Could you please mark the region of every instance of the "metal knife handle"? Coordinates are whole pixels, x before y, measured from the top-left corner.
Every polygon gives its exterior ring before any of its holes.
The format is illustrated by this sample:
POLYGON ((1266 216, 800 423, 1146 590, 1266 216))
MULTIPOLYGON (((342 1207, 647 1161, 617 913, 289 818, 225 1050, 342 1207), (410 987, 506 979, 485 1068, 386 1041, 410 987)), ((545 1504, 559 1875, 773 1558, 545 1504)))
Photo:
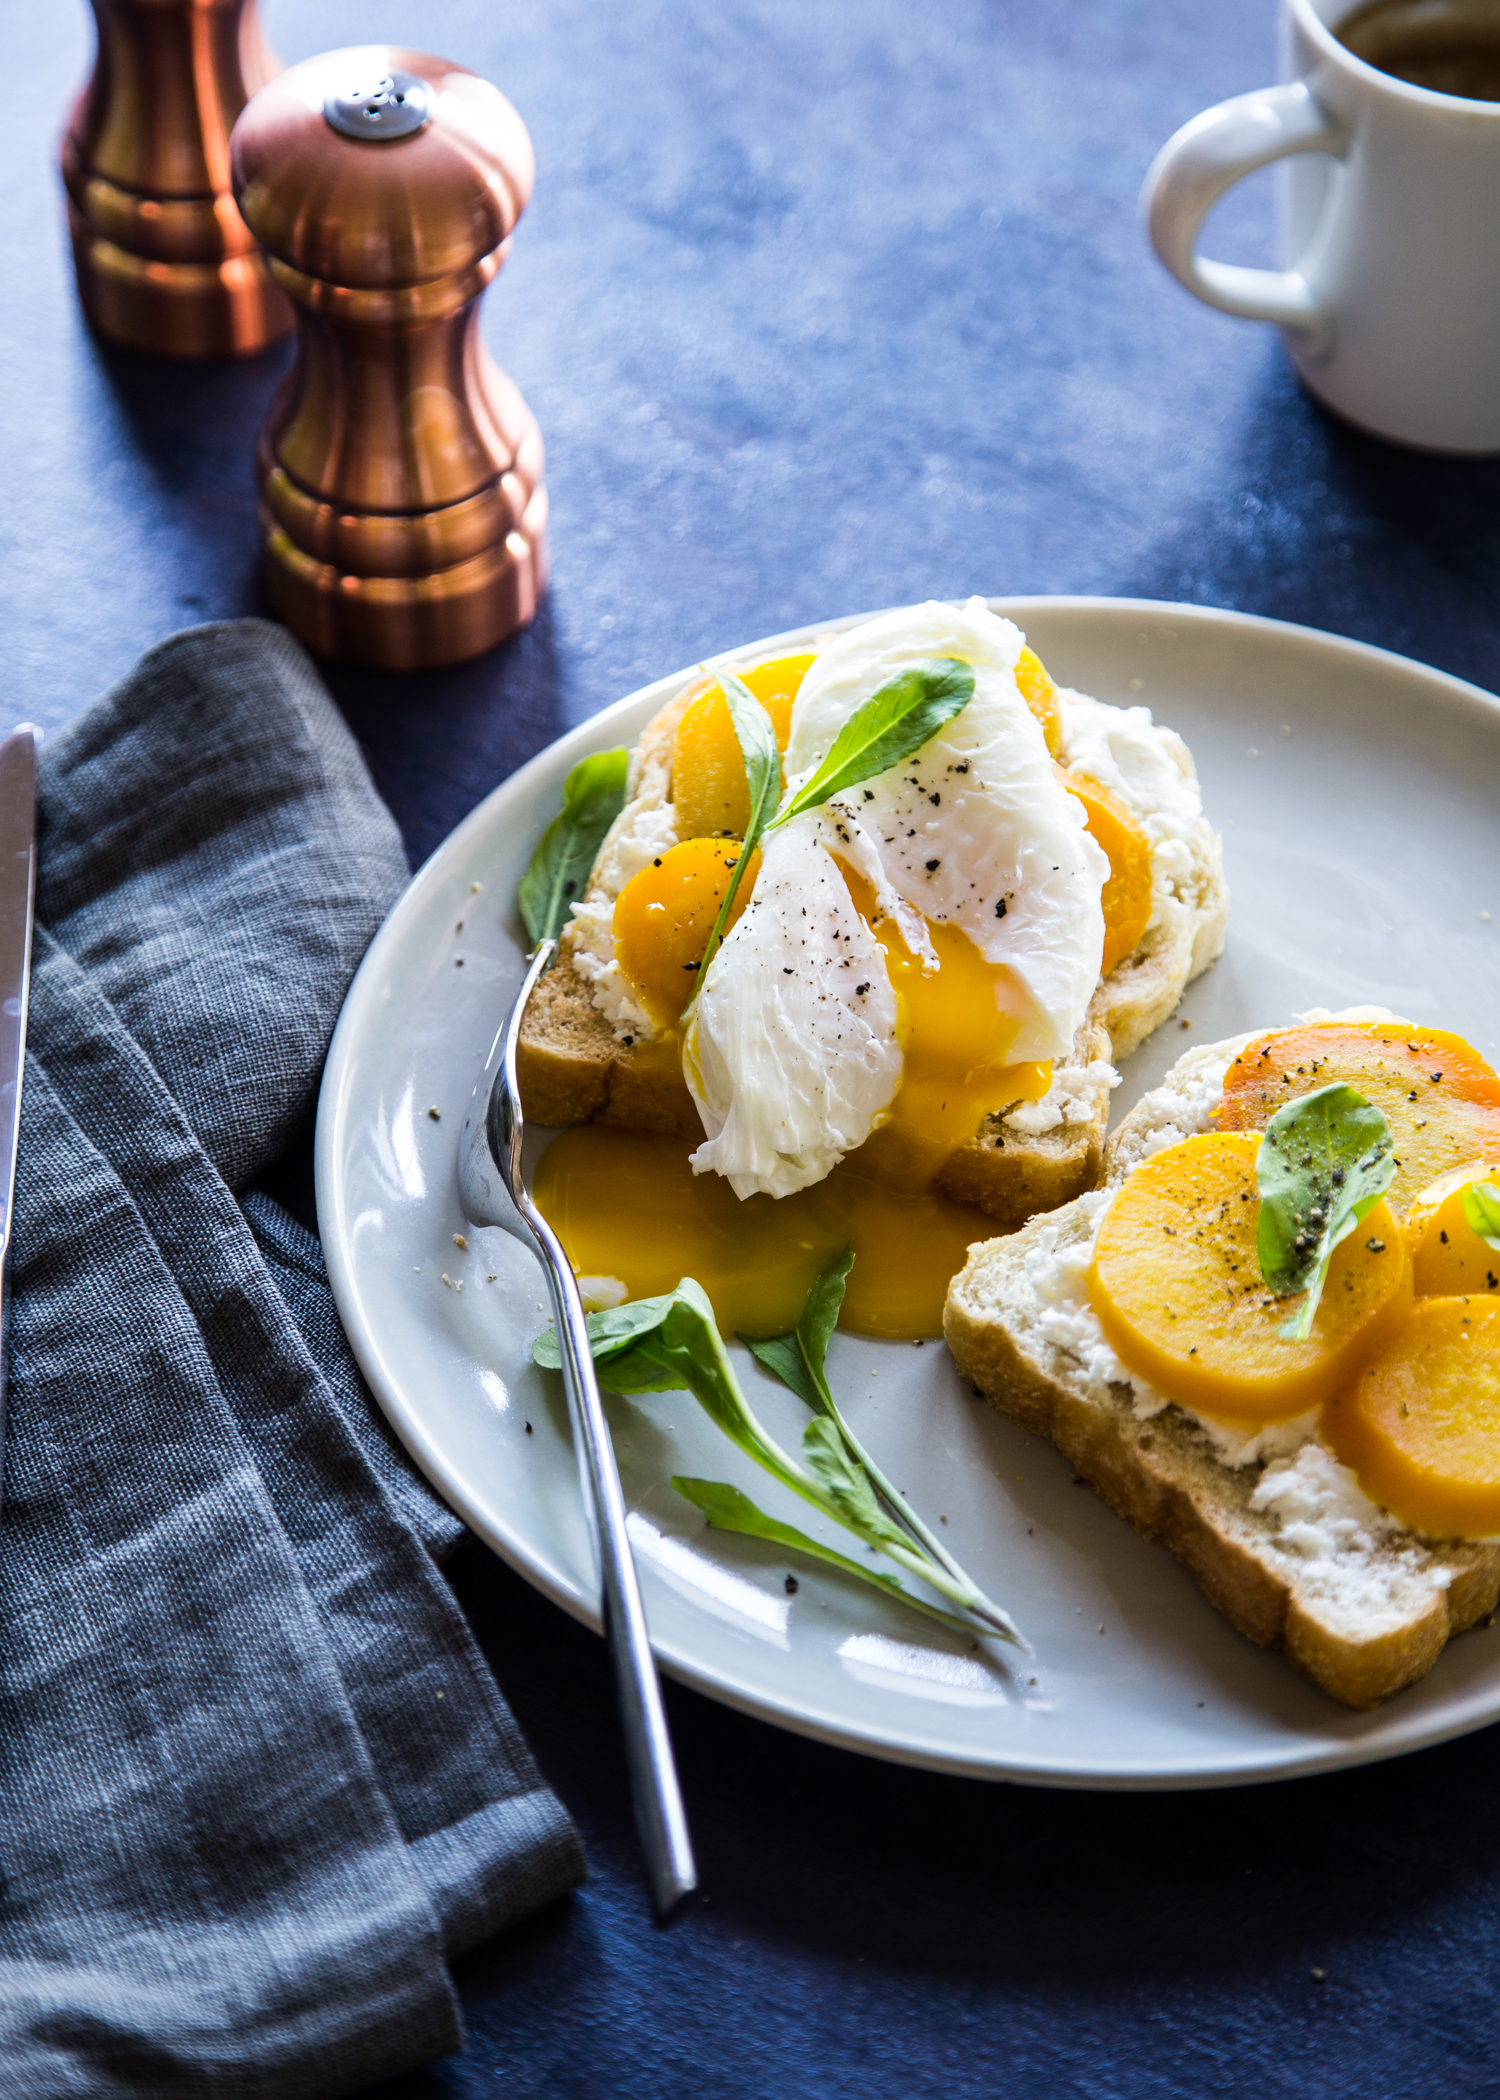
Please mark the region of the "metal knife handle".
POLYGON ((24 724, 0 743, 0 1484, 3 1480, 3 1464, 9 1333, 9 1274, 15 1177, 26 1047, 35 880, 36 730, 24 724))
POLYGON ((564 1384, 580 1452, 586 1500, 592 1503, 599 1556, 604 1627, 614 1663, 637 1828, 647 1863, 655 1909, 662 1920, 697 1886, 696 1867, 628 1532, 624 1496, 590 1351, 583 1307, 569 1258, 525 1186, 520 1157, 522 1130, 516 1056, 520 1024, 529 995, 556 950, 554 942, 539 947, 514 1007, 489 1107, 488 1139, 517 1207, 543 1258, 554 1308, 564 1384))

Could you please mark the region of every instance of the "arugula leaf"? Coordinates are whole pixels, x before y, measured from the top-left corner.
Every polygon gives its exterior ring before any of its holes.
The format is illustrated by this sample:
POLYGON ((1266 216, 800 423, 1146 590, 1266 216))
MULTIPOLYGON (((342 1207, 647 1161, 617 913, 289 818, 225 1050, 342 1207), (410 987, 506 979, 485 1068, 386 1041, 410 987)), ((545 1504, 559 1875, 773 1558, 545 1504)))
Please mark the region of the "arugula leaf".
POLYGON ((852 1246, 846 1246, 820 1275, 809 1291, 797 1328, 792 1333, 774 1338, 737 1337, 764 1367, 786 1385, 816 1413, 837 1414, 824 1371, 827 1346, 837 1322, 854 1256, 852 1246))
POLYGON ((567 921, 572 903, 582 894, 604 838, 624 804, 629 752, 620 749, 588 756, 572 768, 564 785, 562 809, 547 827, 518 886, 517 904, 532 947, 549 938, 555 938, 567 921))
POLYGON ((822 1395, 807 1367, 795 1333, 772 1338, 749 1337, 739 1333, 738 1338, 761 1364, 816 1412, 821 1412, 823 1404, 822 1395))
POLYGON ((879 1505, 867 1472, 851 1453, 838 1426, 821 1414, 807 1426, 802 1443, 803 1461, 812 1477, 818 1481, 842 1521, 867 1539, 909 1548, 909 1536, 890 1521, 879 1505))
POLYGON ((1492 1249, 1500 1252, 1500 1187, 1491 1182, 1474 1181, 1463 1190, 1462 1207, 1466 1221, 1474 1232, 1492 1249))
POLYGON ((726 697, 744 766, 751 813, 739 859, 731 875, 695 979, 694 991, 681 1016, 684 1025, 690 1024, 746 868, 761 839, 797 815, 904 761, 967 705, 975 686, 972 668, 956 659, 929 659, 907 667, 876 691, 843 725, 823 763, 808 782, 774 816, 769 813, 781 777, 780 756, 768 714, 743 681, 730 671, 717 674, 726 697))
MULTIPOLYGON (((662 1323, 665 1299, 653 1299, 627 1303, 586 1315, 592 1356, 597 1366, 613 1362, 640 1337, 648 1336, 662 1323)), ((542 1367, 560 1370, 561 1354, 555 1327, 550 1326, 537 1337, 533 1347, 533 1358, 542 1367)))
POLYGON ((972 1639, 976 1630, 971 1623, 932 1605, 907 1590, 897 1578, 856 1561, 761 1511, 742 1491, 732 1485, 675 1475, 670 1482, 673 1489, 700 1510, 714 1528, 763 1540, 794 1550, 882 1589, 915 1610, 972 1639))
POLYGON ((781 760, 771 719, 763 705, 735 673, 727 671, 717 674, 728 708, 743 764, 751 809, 740 853, 734 865, 695 978, 694 989, 681 1017, 685 1024, 690 1019, 725 928, 744 874, 763 834, 781 788, 781 760))
POLYGON ((744 765, 750 806, 747 836, 758 839, 774 811, 781 792, 782 764, 773 724, 766 708, 739 676, 730 670, 717 673, 727 704, 744 765))
MULTIPOLYGON (((707 1296, 693 1278, 684 1278, 674 1292, 586 1316, 586 1325, 601 1383, 622 1394, 682 1389, 691 1391, 717 1425, 741 1450, 798 1493, 820 1501, 811 1477, 770 1437, 748 1407, 719 1334, 707 1296)), ((533 1359, 546 1368, 560 1367, 556 1330, 547 1329, 533 1345, 533 1359)))
POLYGON ((1332 1253, 1389 1187, 1396 1172, 1391 1131, 1383 1114, 1351 1086, 1338 1082, 1287 1104, 1269 1122, 1257 1157, 1257 1180, 1261 1203, 1257 1251, 1264 1282, 1279 1298, 1306 1292, 1302 1308, 1279 1332, 1288 1340, 1307 1339, 1319 1303, 1332 1253))
MULTIPOLYGON (((831 1404, 805 1431, 802 1463, 782 1449, 753 1415, 718 1332, 708 1297, 693 1278, 683 1278, 674 1293, 587 1315, 586 1327, 601 1383, 622 1394, 688 1389, 736 1446, 786 1487, 918 1577, 979 1622, 979 1632, 1020 1642, 1012 1622, 985 1598, 946 1554, 918 1542, 885 1514, 877 1497, 893 1493, 868 1465, 831 1404)), ((555 1333, 549 1329, 533 1343, 533 1360, 554 1370, 561 1363, 555 1333)), ((834 1292, 831 1315, 835 1318, 848 1265, 842 1255, 820 1282, 834 1292)), ((826 1329, 820 1312, 813 1327, 819 1377, 826 1329)))
POLYGON ((824 1370, 827 1347, 837 1321, 855 1256, 847 1245, 812 1285, 796 1331, 770 1340, 739 1336, 759 1362, 836 1430, 851 1461, 859 1467, 885 1510, 953 1584, 948 1593, 983 1621, 987 1629, 1030 1649, 1009 1616, 985 1596, 938 1537, 887 1478, 853 1432, 833 1398, 824 1370))
POLYGON ((822 1273, 809 1291, 795 1332, 802 1356, 820 1394, 824 1411, 833 1412, 833 1403, 824 1368, 828 1344, 836 1326, 855 1256, 851 1245, 847 1245, 822 1273))
POLYGON ((780 827, 797 815, 905 761, 966 706, 975 688, 972 668, 955 658, 922 660, 903 669, 876 691, 843 725, 818 770, 765 827, 769 831, 780 827))

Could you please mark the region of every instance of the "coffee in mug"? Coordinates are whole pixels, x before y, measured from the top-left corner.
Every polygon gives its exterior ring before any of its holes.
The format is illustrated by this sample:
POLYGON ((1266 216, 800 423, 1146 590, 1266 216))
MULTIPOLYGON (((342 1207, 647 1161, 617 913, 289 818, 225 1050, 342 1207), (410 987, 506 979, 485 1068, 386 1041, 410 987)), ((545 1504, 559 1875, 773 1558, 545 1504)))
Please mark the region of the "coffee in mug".
POLYGON ((1334 31, 1339 41, 1365 63, 1416 86, 1463 99, 1500 101, 1500 6, 1493 0, 1371 0, 1338 22, 1334 31))
POLYGON ((1305 386, 1327 405, 1372 432, 1423 448, 1463 454, 1500 452, 1500 0, 1287 0, 1282 0, 1282 84, 1235 98, 1191 120, 1162 150, 1147 177, 1142 201, 1151 240, 1166 267, 1198 298, 1227 313, 1278 324, 1305 386), (1197 255, 1198 232, 1212 204, 1244 174, 1282 160, 1281 225, 1286 269, 1244 269, 1197 255))

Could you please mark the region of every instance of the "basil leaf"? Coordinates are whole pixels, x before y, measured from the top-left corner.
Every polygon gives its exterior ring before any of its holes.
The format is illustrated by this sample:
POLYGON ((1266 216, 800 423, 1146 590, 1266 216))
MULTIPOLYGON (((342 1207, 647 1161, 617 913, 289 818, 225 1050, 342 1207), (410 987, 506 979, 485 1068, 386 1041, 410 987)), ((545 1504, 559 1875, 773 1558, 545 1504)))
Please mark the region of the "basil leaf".
MULTIPOLYGON (((585 1316, 591 1351, 602 1386, 624 1395, 671 1390, 690 1390, 717 1425, 741 1450, 800 1495, 815 1487, 811 1479, 770 1437, 748 1407, 721 1339, 707 1295, 693 1278, 683 1278, 675 1292, 585 1316)), ((555 1329, 548 1329, 533 1343, 533 1359, 544 1368, 559 1369, 561 1360, 555 1329)))
POLYGON ((883 685, 844 723, 819 769, 767 825, 767 831, 777 829, 795 816, 905 761, 966 706, 974 690, 974 673, 968 665, 954 658, 922 660, 903 669, 883 685))
POLYGON ((763 705, 737 675, 727 671, 717 675, 728 706, 745 773, 750 812, 740 853, 733 867, 695 979, 694 990, 681 1016, 684 1024, 691 1018, 711 963, 721 942, 742 878, 764 832, 781 789, 781 761, 773 725, 763 705))
POLYGON ((803 1437, 802 1454, 805 1467, 821 1489, 841 1521, 867 1540, 909 1549, 912 1540, 882 1510, 866 1470, 851 1453, 838 1426, 822 1414, 809 1423, 803 1437))
POLYGON ((737 1337, 763 1365, 816 1413, 828 1414, 839 1420, 824 1369, 827 1346, 837 1322, 854 1256, 852 1248, 847 1245, 811 1286, 796 1331, 774 1338, 737 1337))
POLYGON ((771 1338, 736 1336, 763 1367, 790 1389, 815 1413, 822 1410, 823 1400, 817 1383, 808 1370, 797 1337, 795 1333, 771 1338))
MULTIPOLYGON (((693 1278, 683 1278, 673 1293, 587 1315, 586 1328, 601 1384, 623 1395, 686 1389, 740 1450, 789 1489, 968 1613, 986 1635, 1026 1644, 1007 1615, 988 1600, 867 1459, 830 1398, 821 1366, 851 1260, 847 1248, 816 1283, 803 1319, 807 1332, 760 1345, 760 1360, 782 1377, 792 1360, 785 1352, 795 1343, 795 1391, 820 1411, 804 1432, 801 1463, 777 1444, 753 1413, 735 1375, 706 1294, 693 1278)), ((547 1369, 561 1367, 556 1333, 549 1329, 533 1342, 533 1360, 547 1369)), ((950 1624, 962 1624, 895 1586, 908 1602, 950 1624)))
POLYGON ((1492 1249, 1500 1252, 1500 1188, 1493 1183, 1475 1181, 1464 1188, 1462 1196, 1462 1207, 1466 1221, 1474 1232, 1492 1249))
POLYGON ((1257 1157, 1257 1180, 1261 1203, 1257 1249, 1264 1283, 1280 1298, 1306 1292, 1302 1308, 1279 1332, 1289 1340, 1307 1339, 1319 1303, 1332 1253, 1386 1191, 1395 1176, 1392 1135, 1384 1115, 1350 1085, 1336 1083, 1289 1103, 1270 1120, 1257 1157))
POLYGON ((742 1491, 732 1485, 675 1475, 670 1482, 674 1490, 700 1510, 714 1528, 764 1540, 793 1550, 874 1585, 926 1615, 972 1639, 975 1626, 912 1595, 895 1577, 860 1563, 764 1513, 742 1491))
POLYGON ((847 1245, 819 1277, 809 1293, 796 1330, 800 1350, 819 1394, 824 1412, 833 1412, 833 1403, 824 1368, 828 1344, 837 1323, 854 1257, 852 1246, 847 1245))
POLYGON ((781 794, 782 764, 773 724, 765 707, 736 673, 726 671, 716 674, 726 700, 744 766, 749 797, 750 814, 746 832, 747 848, 761 836, 781 794))
POLYGON ((564 785, 562 809, 547 827, 518 886, 517 905, 532 947, 558 934, 568 919, 572 904, 582 895, 604 837, 625 803, 628 751, 620 749, 588 756, 572 768, 564 785))

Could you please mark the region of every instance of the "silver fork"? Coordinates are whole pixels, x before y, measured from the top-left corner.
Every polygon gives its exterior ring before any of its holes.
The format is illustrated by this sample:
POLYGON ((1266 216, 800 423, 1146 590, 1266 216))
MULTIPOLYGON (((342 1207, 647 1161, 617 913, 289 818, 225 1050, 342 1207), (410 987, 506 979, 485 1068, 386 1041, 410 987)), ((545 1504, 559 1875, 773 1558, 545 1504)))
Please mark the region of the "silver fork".
POLYGON ((663 1922, 696 1885, 697 1873, 628 1532, 622 1487, 589 1347, 584 1311, 570 1260, 531 1197, 522 1162, 523 1114, 517 1075, 517 1043, 528 998, 555 955, 557 943, 549 938, 537 947, 518 996, 475 1088, 460 1147, 460 1185, 465 1215, 474 1224, 500 1226, 537 1252, 548 1277, 586 1510, 592 1513, 599 1560, 604 1626, 615 1669, 637 1829, 644 1850, 656 1913, 663 1922))

